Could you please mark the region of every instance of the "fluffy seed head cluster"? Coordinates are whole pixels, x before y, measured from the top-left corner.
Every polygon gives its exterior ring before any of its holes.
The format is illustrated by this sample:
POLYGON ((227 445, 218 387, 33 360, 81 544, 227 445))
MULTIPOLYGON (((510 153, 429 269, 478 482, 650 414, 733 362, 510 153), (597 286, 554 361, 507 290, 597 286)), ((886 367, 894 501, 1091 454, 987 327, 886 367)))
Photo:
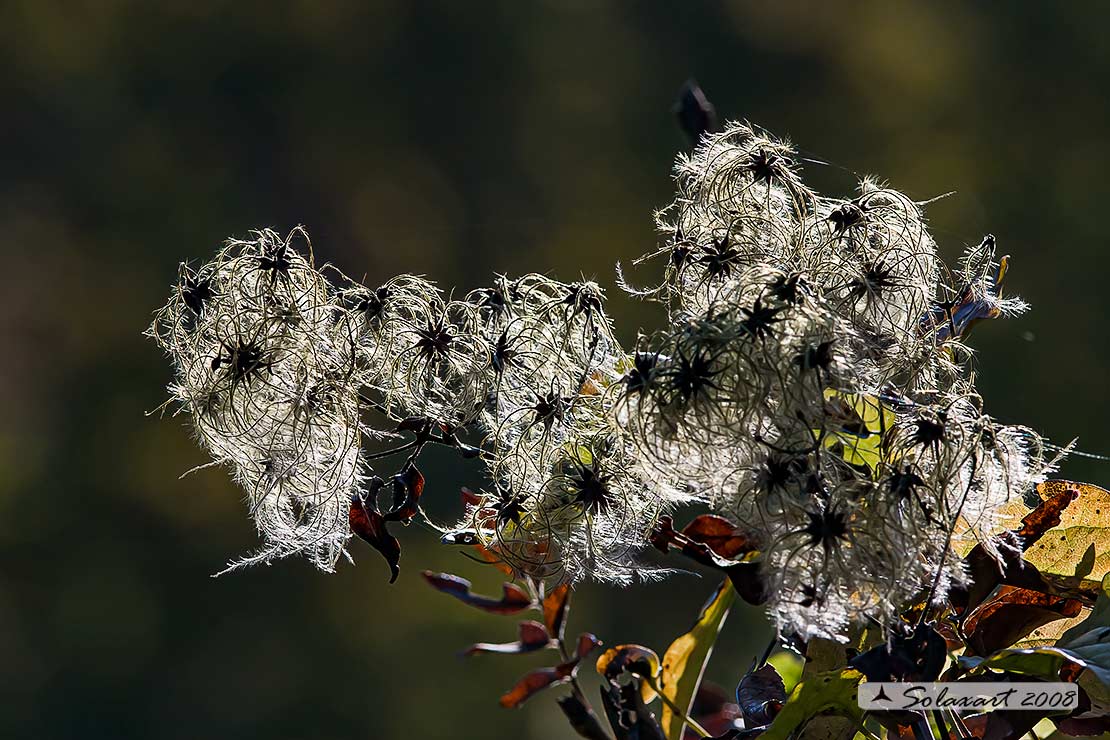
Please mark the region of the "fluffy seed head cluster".
POLYGON ((294 243, 305 235, 299 229, 284 241, 271 231, 260 231, 252 241, 230 241, 212 260, 196 271, 182 265, 178 282, 149 332, 172 357, 176 378, 169 388, 171 399, 191 415, 197 437, 216 462, 227 465, 246 492, 249 511, 265 541, 261 550, 231 567, 302 553, 323 569, 332 569, 347 539, 348 499, 362 488, 367 471, 361 452, 362 436, 370 431, 361 424, 356 375, 358 367, 350 339, 355 330, 335 301, 332 289, 294 243))
POLYGON ((172 400, 191 416, 199 441, 241 484, 264 543, 261 550, 231 567, 301 553, 328 571, 347 550, 351 499, 376 495, 368 453, 362 447, 423 425, 452 440, 473 430, 489 477, 488 490, 468 497, 462 521, 442 529, 445 542, 476 544, 520 573, 563 580, 590 578, 619 582, 659 575, 638 556, 661 512, 699 501, 740 524, 755 542, 772 614, 783 632, 841 638, 847 625, 869 616, 885 622, 914 598, 941 598, 965 576, 952 552, 954 537, 985 541, 1001 505, 1041 480, 1048 469, 1037 434, 997 423, 985 413, 967 367, 970 351, 963 341, 974 322, 1025 310, 1022 301, 1001 295, 1007 258, 997 258, 993 236, 968 252, 953 273, 941 264, 919 203, 870 179, 849 199, 824 198, 803 184, 790 146, 746 125, 734 124, 677 161, 675 201, 656 215, 665 246, 648 256, 665 262, 663 280, 653 288, 627 291, 667 306, 668 323, 628 353, 617 343, 596 282, 563 283, 542 275, 503 278, 456 301, 423 278, 405 274, 371 290, 330 267, 316 268, 303 229, 283 239, 269 229, 227 244, 212 261, 195 270, 186 266, 149 331, 174 361, 172 400))
POLYGON ((1027 429, 1000 425, 985 414, 965 367, 970 351, 960 342, 975 321, 1024 310, 1023 302, 1000 296, 1006 258, 996 262, 993 236, 965 255, 960 276, 944 272, 919 205, 903 194, 865 179, 852 199, 824 198, 803 185, 787 145, 744 125, 705 138, 693 154, 678 160, 676 201, 657 215, 667 244, 652 256, 666 259, 664 282, 651 289, 631 291, 669 306, 669 327, 643 342, 616 411, 620 427, 634 440, 644 479, 688 486, 715 509, 742 524, 759 544, 762 569, 771 586, 770 609, 783 631, 838 637, 849 622, 869 616, 885 620, 916 596, 942 597, 964 576, 949 546, 954 529, 969 538, 984 538, 1000 505, 1028 489, 1046 473, 1038 437, 1027 429))
POLYGON ((332 570, 350 538, 349 509, 352 499, 377 496, 363 443, 394 438, 413 419, 448 436, 473 428, 483 437, 480 455, 488 468, 491 489, 470 502, 462 524, 446 532, 447 539, 480 543, 522 573, 564 579, 629 580, 635 568, 633 553, 645 547, 645 535, 672 497, 640 480, 628 459, 633 446, 612 428, 607 389, 621 378, 626 360, 603 309, 604 293, 594 282, 562 283, 540 275, 497 279, 492 287, 474 291, 461 300, 448 300, 427 279, 403 274, 374 289, 365 288, 331 267, 315 268, 305 232, 299 228, 284 240, 271 230, 258 231, 251 241, 230 241, 210 262, 195 270, 183 265, 168 301, 158 312, 148 333, 169 353, 176 371, 170 398, 191 415, 199 441, 217 463, 228 465, 247 494, 247 504, 265 544, 257 553, 232 563, 231 568, 300 553, 324 570, 332 570))
POLYGON ((603 292, 595 282, 565 284, 534 273, 513 281, 502 278, 491 288, 472 292, 467 299, 481 308, 484 334, 492 347, 492 377, 481 419, 488 443, 487 461, 493 490, 472 503, 460 527, 489 550, 519 570, 538 576, 575 580, 585 576, 619 582, 657 573, 638 562, 637 555, 660 512, 684 499, 669 488, 648 485, 633 462, 635 450, 631 439, 616 430, 611 406, 629 360, 615 339, 603 308, 603 292))

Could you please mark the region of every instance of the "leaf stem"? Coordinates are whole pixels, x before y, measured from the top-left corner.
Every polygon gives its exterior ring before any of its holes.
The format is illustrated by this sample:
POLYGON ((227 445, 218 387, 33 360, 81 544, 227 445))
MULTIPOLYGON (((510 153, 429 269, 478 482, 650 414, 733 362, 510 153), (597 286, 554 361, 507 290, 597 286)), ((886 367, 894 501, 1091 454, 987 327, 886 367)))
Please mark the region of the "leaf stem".
POLYGON ((688 716, 686 711, 680 708, 668 697, 663 692, 654 678, 644 676, 644 680, 648 686, 656 692, 664 704, 692 730, 701 738, 707 738, 711 737, 707 730, 694 720, 688 716))
POLYGON ((398 447, 366 455, 364 459, 369 460, 374 460, 389 457, 417 447, 420 443, 415 440, 398 447))

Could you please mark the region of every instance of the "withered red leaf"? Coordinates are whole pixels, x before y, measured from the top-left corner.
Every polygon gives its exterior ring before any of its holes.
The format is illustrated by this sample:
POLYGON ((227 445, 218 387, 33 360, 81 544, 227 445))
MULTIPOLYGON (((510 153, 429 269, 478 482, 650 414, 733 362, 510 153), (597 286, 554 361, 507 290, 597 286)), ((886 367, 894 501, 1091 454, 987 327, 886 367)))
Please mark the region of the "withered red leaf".
POLYGON ((715 515, 705 514, 695 518, 682 530, 682 534, 693 541, 704 544, 715 554, 725 558, 731 559, 758 549, 751 538, 743 534, 735 524, 726 518, 715 515))
POLYGON ((534 694, 552 685, 567 681, 574 675, 581 660, 601 643, 593 634, 585 633, 579 637, 575 655, 568 660, 556 666, 538 669, 527 674, 511 689, 501 697, 500 702, 503 707, 510 708, 518 707, 534 694))
MULTIPOLYGON (((980 544, 974 547, 964 559, 970 578, 970 586, 953 588, 950 599, 958 614, 966 617, 1002 584, 1046 593, 1059 595, 1056 588, 1045 580, 1036 567, 1022 559, 1011 547, 995 548, 1001 553, 1001 562, 980 544)), ((1037 491, 1045 497, 1037 507, 1023 518, 1021 528, 994 536, 997 541, 1016 538, 1023 552, 1033 545, 1046 533, 1061 522, 1061 513, 1079 496, 1078 488, 1067 481, 1047 481, 1037 486, 1037 491)))
POLYGON ((473 547, 482 560, 491 565, 498 571, 507 576, 512 576, 513 572, 513 568, 494 552, 480 543, 476 543, 473 547))
POLYGON ((542 604, 545 625, 549 633, 557 639, 561 639, 563 635, 571 591, 570 584, 562 584, 553 589, 545 595, 542 604))
POLYGON ((1077 617, 1082 609, 1082 602, 1077 599, 1043 593, 1038 591, 1006 585, 1001 585, 994 594, 971 612, 964 621, 962 627, 968 648, 978 655, 984 656, 1011 645, 1042 625, 1059 619, 1077 617))
POLYGON ((534 606, 531 598, 519 587, 511 583, 503 583, 503 596, 499 599, 472 593, 470 580, 449 574, 424 571, 423 575, 430 585, 442 592, 450 595, 471 606, 495 614, 512 614, 534 606))
POLYGON ((462 500, 464 505, 477 506, 481 503, 482 497, 468 487, 463 487, 461 490, 462 500))
POLYGON ((565 682, 573 676, 579 661, 575 659, 556 666, 538 669, 530 672, 523 677, 507 692, 500 699, 500 704, 506 708, 515 708, 521 705, 536 693, 555 684, 565 682))
POLYGON ((734 564, 728 559, 717 554, 706 544, 692 539, 684 533, 674 529, 672 516, 663 514, 659 519, 649 538, 650 543, 664 553, 668 553, 671 546, 676 547, 685 555, 704 565, 720 569, 725 569, 734 564))
POLYGON ((516 642, 504 643, 477 643, 471 646, 463 653, 468 656, 480 653, 519 654, 535 651, 555 645, 546 627, 541 623, 530 620, 525 620, 519 624, 519 638, 516 642))
POLYGON ((576 647, 575 655, 580 659, 584 658, 603 643, 592 633, 584 633, 579 636, 576 647))
POLYGON ((1041 503, 1022 519, 1022 527, 1015 533, 1022 537, 1023 549, 1027 549, 1046 533, 1060 524, 1063 511, 1079 496, 1079 488, 1066 481, 1047 481, 1037 486, 1037 491, 1045 497, 1041 503))
POLYGON ((368 503, 358 495, 353 495, 351 499, 349 511, 349 524, 351 531, 379 551, 388 563, 391 573, 390 583, 394 583, 399 575, 400 546, 398 540, 388 532, 385 520, 372 501, 368 503))
POLYGON ((415 465, 410 462, 392 479, 393 491, 393 508, 383 516, 385 521, 396 521, 407 523, 415 516, 419 509, 419 502, 422 495, 425 483, 425 479, 415 465))
POLYGON ((530 620, 525 620, 519 624, 520 641, 526 645, 533 646, 542 646, 547 644, 551 641, 551 636, 545 625, 536 621, 530 620))
POLYGON ((980 544, 974 547, 965 558, 969 579, 969 585, 953 587, 949 598, 958 615, 965 616, 981 603, 1000 585, 1005 584, 1049 593, 1053 593, 1053 587, 1045 580, 1036 567, 1022 559, 1020 554, 1010 549, 1000 550, 1001 563, 980 544))
MULTIPOLYGON (((713 550, 708 542, 699 541, 686 534, 685 529, 681 532, 674 530, 672 517, 663 514, 659 519, 655 527, 648 537, 650 544, 667 554, 672 546, 677 547, 683 554, 699 563, 723 572, 728 576, 740 597, 750 604, 757 605, 763 604, 769 596, 766 584, 761 575, 759 563, 755 561, 735 561, 713 550)), ((716 542, 727 552, 735 549, 736 554, 752 552, 756 549, 755 543, 748 541, 743 543, 724 534, 725 530, 719 522, 713 522, 720 517, 708 518, 704 522, 691 524, 694 535, 709 537, 709 532, 716 532, 720 538, 716 542)))

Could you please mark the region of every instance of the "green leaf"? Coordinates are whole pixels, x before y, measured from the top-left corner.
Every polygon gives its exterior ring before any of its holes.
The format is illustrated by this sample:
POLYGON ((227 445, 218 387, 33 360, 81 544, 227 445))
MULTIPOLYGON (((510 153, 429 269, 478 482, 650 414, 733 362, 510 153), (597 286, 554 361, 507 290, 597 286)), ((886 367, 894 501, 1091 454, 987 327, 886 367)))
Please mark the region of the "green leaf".
POLYGON ((977 670, 988 669, 1010 672, 1033 676, 1049 681, 1059 681, 1062 668, 1069 662, 1074 662, 1067 652, 1056 647, 1039 647, 1026 649, 1007 649, 998 651, 978 664, 977 670))
POLYGON ((760 736, 760 740, 785 740, 806 722, 820 713, 829 710, 835 710, 838 719, 846 720, 858 727, 862 719, 862 711, 857 704, 857 689, 863 674, 853 669, 842 669, 812 674, 796 687, 769 728, 760 736))
POLYGON ((786 650, 780 650, 772 654, 768 659, 768 663, 772 665, 782 677, 786 691, 791 692, 801 680, 804 665, 804 659, 796 653, 786 650))
POLYGON ((1106 575, 1101 584, 1102 590, 1091 613, 1085 621, 1065 632, 1056 646, 1084 662, 1086 669, 1077 681, 1090 697, 1093 706, 1106 713, 1110 713, 1110 575, 1106 575))
MULTIPOLYGON (((664 696, 688 714, 720 630, 736 597, 736 592, 727 577, 703 607, 695 624, 689 632, 676 639, 669 647, 663 657, 660 687, 664 696)), ((668 740, 681 740, 686 722, 664 703, 661 713, 661 724, 668 740)))
POLYGON ((1058 643, 1062 648, 1067 643, 1073 642, 1094 629, 1110 627, 1110 573, 1102 579, 1101 591, 1092 610, 1085 620, 1062 634, 1058 643))

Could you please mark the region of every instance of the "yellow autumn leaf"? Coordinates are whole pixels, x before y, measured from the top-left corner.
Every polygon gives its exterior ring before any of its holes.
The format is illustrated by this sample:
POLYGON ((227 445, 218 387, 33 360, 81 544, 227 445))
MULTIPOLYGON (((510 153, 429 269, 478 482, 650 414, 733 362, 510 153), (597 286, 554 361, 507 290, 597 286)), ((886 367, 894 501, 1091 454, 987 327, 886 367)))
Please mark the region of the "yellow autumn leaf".
MULTIPOLYGON (((1066 488, 1073 488, 1079 495, 1062 511, 1060 523, 1040 537, 1023 555, 1023 560, 1035 566, 1045 578, 1058 584, 1097 594, 1099 585, 1110 570, 1110 491, 1092 484, 1061 480, 1050 480, 1036 486, 1037 498, 1044 501, 1066 488)), ((1021 529, 1023 519, 1032 509, 1020 497, 1016 497, 1000 509, 996 531, 1021 529)), ((962 556, 966 555, 976 544, 964 522, 960 522, 954 534, 953 549, 962 556)))
POLYGON ((1079 495, 1061 514, 1061 522, 1042 537, 1025 552, 1023 559, 1036 567, 1043 575, 1064 578, 1087 590, 1095 590, 1110 570, 1110 491, 1091 484, 1059 481, 1049 481, 1036 487, 1043 499, 1051 496, 1059 486, 1064 485, 1078 489, 1079 495))
MULTIPOLYGON (((703 607, 695 624, 690 631, 676 639, 663 655, 660 692, 674 705, 688 714, 700 683, 714 644, 736 596, 730 580, 726 578, 703 607)), ((661 712, 661 725, 668 740, 681 740, 685 723, 665 702, 661 712)))
POLYGON ((842 392, 834 389, 826 389, 823 395, 827 402, 838 402, 843 408, 847 417, 844 421, 851 422, 841 429, 831 429, 824 439, 824 447, 837 450, 850 464, 865 466, 874 472, 884 459, 883 443, 886 432, 892 428, 896 421, 896 414, 877 397, 867 394, 842 392))

